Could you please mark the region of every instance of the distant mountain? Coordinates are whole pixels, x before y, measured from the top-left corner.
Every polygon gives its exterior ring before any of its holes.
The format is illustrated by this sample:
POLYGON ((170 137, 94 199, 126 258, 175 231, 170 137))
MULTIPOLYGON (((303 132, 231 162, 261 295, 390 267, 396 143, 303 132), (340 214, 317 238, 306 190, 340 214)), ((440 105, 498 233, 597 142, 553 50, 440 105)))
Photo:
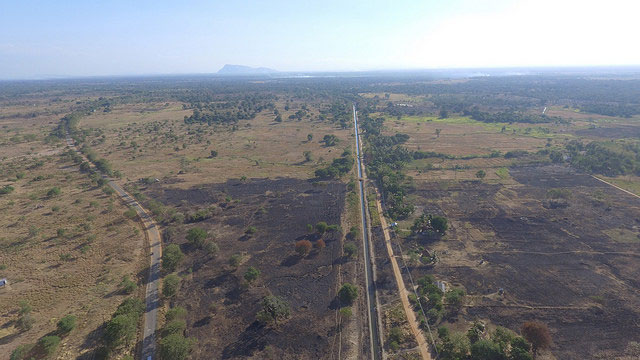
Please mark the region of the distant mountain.
POLYGON ((261 67, 256 68, 247 66, 239 65, 225 64, 216 74, 223 75, 263 75, 276 73, 277 71, 269 68, 261 67))

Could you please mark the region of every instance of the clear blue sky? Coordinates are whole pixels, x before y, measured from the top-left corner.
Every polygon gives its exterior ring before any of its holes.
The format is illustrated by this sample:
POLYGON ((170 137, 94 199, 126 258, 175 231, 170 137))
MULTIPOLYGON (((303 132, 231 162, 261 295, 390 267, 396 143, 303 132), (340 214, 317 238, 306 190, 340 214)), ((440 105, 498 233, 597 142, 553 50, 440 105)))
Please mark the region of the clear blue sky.
POLYGON ((640 2, 633 0, 484 0, 409 0, 240 1, 152 1, 138 0, 116 1, 56 1, 6 0, 0 6, 0 79, 61 76, 202 73, 213 73, 226 63, 269 67, 285 71, 363 70, 380 69, 576 65, 640 65, 640 49, 638 45, 640 2))

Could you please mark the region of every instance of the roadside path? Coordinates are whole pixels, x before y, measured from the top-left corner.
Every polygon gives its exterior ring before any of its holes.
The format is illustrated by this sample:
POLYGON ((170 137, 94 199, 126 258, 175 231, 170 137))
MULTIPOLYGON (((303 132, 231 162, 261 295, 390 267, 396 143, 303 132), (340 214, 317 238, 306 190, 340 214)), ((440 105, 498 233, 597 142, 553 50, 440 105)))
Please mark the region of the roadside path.
POLYGON ((394 276, 398 288, 398 292, 412 332, 418 344, 417 348, 423 360, 432 360, 427 342, 417 320, 414 312, 409 302, 408 295, 411 293, 406 289, 398 263, 393 251, 389 229, 386 220, 383 215, 383 210, 381 205, 379 193, 376 188, 376 203, 380 220, 384 235, 388 256, 391 262, 394 276))
MULTIPOLYGON (((155 359, 156 346, 157 313, 159 305, 159 286, 160 264, 162 254, 161 239, 160 233, 156 224, 146 210, 142 207, 138 201, 106 175, 102 175, 103 179, 107 180, 110 187, 115 191, 125 204, 135 210, 143 226, 150 249, 150 262, 149 275, 145 293, 146 310, 144 316, 144 321, 142 351, 142 360, 155 359)), ((95 167, 77 148, 74 141, 67 131, 66 138, 67 145, 89 163, 91 168, 98 173, 99 173, 95 167)))
POLYGON ((640 196, 636 194, 622 188, 609 182, 598 177, 593 175, 591 175, 593 178, 597 180, 613 187, 624 192, 637 198, 640 198, 640 196))

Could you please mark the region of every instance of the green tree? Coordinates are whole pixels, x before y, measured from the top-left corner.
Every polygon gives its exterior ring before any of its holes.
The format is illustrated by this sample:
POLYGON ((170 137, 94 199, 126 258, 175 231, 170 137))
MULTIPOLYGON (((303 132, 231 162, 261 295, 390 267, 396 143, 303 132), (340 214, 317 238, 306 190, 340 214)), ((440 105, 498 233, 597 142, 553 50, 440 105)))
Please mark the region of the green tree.
POLYGON ((165 316, 165 320, 168 322, 178 319, 183 319, 186 317, 187 313, 186 309, 182 307, 178 306, 175 307, 170 309, 166 312, 165 316))
POLYGON ((208 233, 203 229, 199 227, 194 227, 188 231, 186 238, 191 244, 199 248, 201 248, 204 244, 204 243, 208 236, 208 233))
POLYGON ((358 294, 358 289, 356 286, 349 283, 344 283, 338 292, 338 296, 341 302, 345 304, 352 304, 353 301, 357 298, 358 294))
POLYGON ((322 235, 327 231, 329 226, 328 225, 326 222, 322 221, 320 222, 318 222, 315 227, 316 228, 316 232, 320 235, 322 235))
POLYGON ((38 342, 38 344, 43 350, 46 355, 49 356, 53 355, 57 349, 58 346, 61 340, 58 336, 52 335, 48 336, 45 336, 41 338, 38 342))
POLYGON ((441 234, 445 234, 448 229, 448 222, 446 218, 441 216, 433 216, 431 220, 431 225, 435 231, 441 234))
POLYGON ((471 357, 475 360, 499 360, 506 359, 504 354, 498 345, 488 340, 481 339, 471 345, 471 357))
POLYGON ((250 284, 257 280, 260 275, 260 271, 256 268, 252 266, 250 266, 247 270, 244 275, 244 279, 250 284))
POLYGON ((307 136, 308 143, 309 142, 311 142, 313 138, 313 134, 309 133, 307 136))
POLYGON ((344 252, 347 257, 351 258, 355 258, 357 253, 357 248, 355 244, 351 242, 347 242, 344 246, 344 252))
POLYGON ((263 298, 262 305, 262 309, 257 315, 258 320, 264 323, 268 324, 272 322, 277 326, 279 319, 287 319, 290 315, 290 311, 289 304, 283 299, 277 296, 270 295, 263 298))
POLYGON ((168 298, 175 296, 177 293, 180 282, 180 278, 177 275, 173 274, 169 274, 164 278, 163 283, 163 287, 162 291, 164 296, 168 298))
POLYGON ((165 323, 165 324, 162 329, 162 336, 165 337, 174 334, 178 334, 183 335, 185 330, 186 330, 186 324, 185 320, 181 319, 176 319, 165 323))
POLYGON ((132 281, 128 275, 124 275, 120 284, 120 288, 123 293, 128 295, 132 293, 137 289, 137 285, 135 281, 132 281))
POLYGON ((214 158, 218 156, 218 152, 216 150, 212 150, 211 149, 209 158, 214 158))
POLYGON ((123 343, 129 344, 132 341, 136 334, 137 328, 137 318, 129 314, 122 314, 116 316, 109 321, 106 326, 104 335, 105 341, 109 347, 114 348, 123 343))
POLYGON ((159 355, 162 360, 183 360, 187 358, 193 346, 193 340, 186 338, 180 334, 172 334, 163 338, 159 343, 159 355))
POLYGON ((165 271, 170 272, 174 272, 182 260, 184 256, 180 248, 177 244, 168 244, 164 250, 162 256, 162 266, 165 271))
POLYGON ((482 180, 483 179, 486 177, 486 172, 483 170, 479 170, 475 173, 475 177, 482 180))
POLYGON ((35 345, 36 344, 21 344, 23 345, 19 345, 16 349, 14 349, 10 356, 10 360, 22 360, 31 352, 35 345))
POLYGON ((62 334, 66 334, 70 332, 74 329, 75 329, 77 320, 76 316, 70 314, 63 317, 63 318, 58 321, 57 326, 58 332, 62 334))
POLYGON ((459 312, 463 304, 463 300, 466 292, 462 289, 457 288, 450 291, 446 293, 445 298, 447 303, 447 307, 454 313, 459 312))

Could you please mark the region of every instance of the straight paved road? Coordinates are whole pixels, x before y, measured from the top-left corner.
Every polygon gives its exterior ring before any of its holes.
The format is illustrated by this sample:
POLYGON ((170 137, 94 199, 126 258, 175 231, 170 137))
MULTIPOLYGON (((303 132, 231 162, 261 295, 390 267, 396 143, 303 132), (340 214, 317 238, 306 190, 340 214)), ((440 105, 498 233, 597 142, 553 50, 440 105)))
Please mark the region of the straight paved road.
MULTIPOLYGON (((144 321, 142 353, 142 359, 146 360, 150 358, 155 360, 156 346, 157 312, 159 305, 159 286, 160 264, 162 254, 161 237, 156 224, 146 210, 141 206, 139 202, 112 180, 103 174, 102 176, 126 204, 135 210, 142 224, 150 246, 150 267, 145 299, 146 305, 146 311, 144 317, 144 321)), ((94 166, 83 154, 79 152, 73 140, 67 131, 66 141, 68 146, 82 156, 84 160, 88 162, 93 170, 97 171, 94 166)))
POLYGON ((382 358, 382 351, 377 308, 377 301, 373 265, 374 260, 370 246, 369 235, 369 226, 367 221, 366 210, 367 204, 363 185, 364 175, 361 159, 359 134, 358 130, 357 113, 354 104, 353 112, 356 146, 357 169, 358 173, 360 195, 363 242, 364 259, 365 267, 365 276, 368 310, 370 336, 370 344, 372 359, 376 360, 382 358))

